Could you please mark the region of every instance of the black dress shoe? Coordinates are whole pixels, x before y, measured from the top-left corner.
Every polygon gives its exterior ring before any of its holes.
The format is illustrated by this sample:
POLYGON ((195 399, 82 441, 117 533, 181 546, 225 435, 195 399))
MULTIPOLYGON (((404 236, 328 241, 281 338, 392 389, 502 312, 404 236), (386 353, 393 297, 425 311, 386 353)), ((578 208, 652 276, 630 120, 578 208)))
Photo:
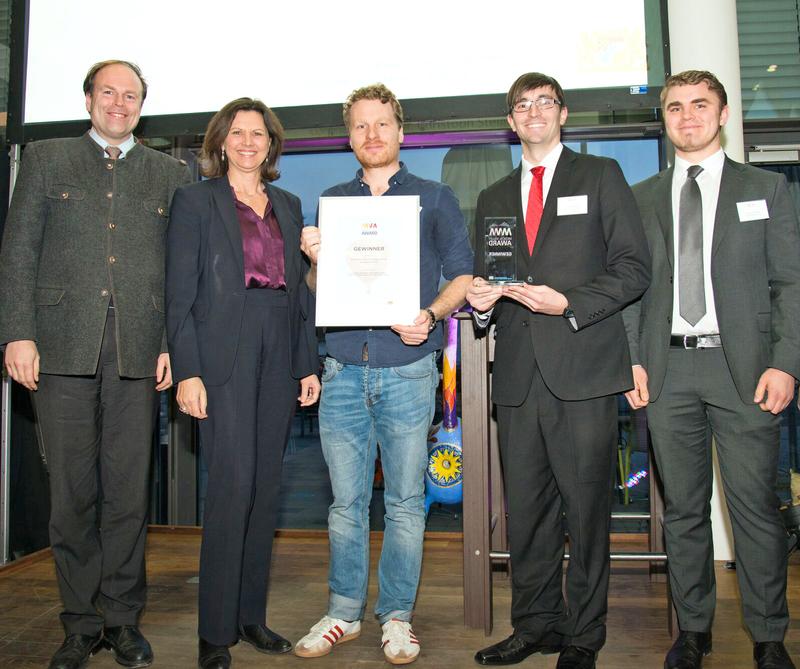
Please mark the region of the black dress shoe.
POLYGON ((566 647, 561 652, 555 669, 595 669, 597 653, 595 650, 577 646, 571 645, 566 647))
POLYGON ((229 669, 231 665, 231 657, 227 646, 220 646, 211 644, 200 638, 199 641, 199 648, 198 667, 201 669, 229 669))
POLYGON ((81 669, 85 667, 90 657, 101 643, 102 637, 102 633, 99 632, 95 635, 71 634, 67 635, 61 646, 53 656, 48 669, 81 669))
POLYGON ((667 654, 664 669, 701 669, 703 657, 711 653, 712 647, 712 640, 711 633, 681 631, 677 639, 667 654))
POLYGON ((519 636, 513 634, 507 639, 479 651, 475 654, 474 658, 477 663, 483 665, 509 665, 519 663, 530 655, 535 653, 550 654, 558 652, 562 647, 557 644, 547 644, 529 641, 519 636))
POLYGON ((125 625, 121 626, 109 627, 104 629, 104 646, 109 649, 118 664, 134 669, 149 666, 153 661, 153 652, 149 643, 136 626, 132 625, 125 625))
POLYGON ((279 654, 289 652, 292 648, 292 643, 278 634, 274 632, 264 625, 239 625, 239 639, 251 644, 257 651, 270 654, 279 654))
POLYGON ((796 669, 783 643, 781 642, 757 642, 754 646, 754 659, 757 665, 758 669, 796 669))

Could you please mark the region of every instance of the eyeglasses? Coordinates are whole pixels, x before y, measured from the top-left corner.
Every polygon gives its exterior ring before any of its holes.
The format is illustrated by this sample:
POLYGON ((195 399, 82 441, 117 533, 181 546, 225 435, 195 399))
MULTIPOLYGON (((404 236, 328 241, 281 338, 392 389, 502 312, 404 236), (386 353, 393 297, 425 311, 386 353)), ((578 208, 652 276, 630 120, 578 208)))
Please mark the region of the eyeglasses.
POLYGON ((546 110, 551 108, 555 105, 559 105, 563 104, 559 100, 549 97, 544 96, 536 98, 535 100, 528 100, 526 99, 515 102, 512 106, 510 111, 517 113, 526 113, 530 111, 531 107, 535 105, 540 110, 546 110))

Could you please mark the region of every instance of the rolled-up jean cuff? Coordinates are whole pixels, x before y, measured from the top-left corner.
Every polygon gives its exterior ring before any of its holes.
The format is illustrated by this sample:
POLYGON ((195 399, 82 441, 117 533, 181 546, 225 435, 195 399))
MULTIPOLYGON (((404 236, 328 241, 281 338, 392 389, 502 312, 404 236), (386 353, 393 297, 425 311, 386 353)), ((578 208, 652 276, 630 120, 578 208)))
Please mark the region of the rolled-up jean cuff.
POLYGON ((366 603, 331 592, 329 596, 329 601, 328 616, 350 622, 363 619, 365 607, 366 603))
POLYGON ((378 616, 380 625, 383 625, 393 619, 405 622, 411 622, 413 615, 413 611, 406 611, 397 610, 378 616))

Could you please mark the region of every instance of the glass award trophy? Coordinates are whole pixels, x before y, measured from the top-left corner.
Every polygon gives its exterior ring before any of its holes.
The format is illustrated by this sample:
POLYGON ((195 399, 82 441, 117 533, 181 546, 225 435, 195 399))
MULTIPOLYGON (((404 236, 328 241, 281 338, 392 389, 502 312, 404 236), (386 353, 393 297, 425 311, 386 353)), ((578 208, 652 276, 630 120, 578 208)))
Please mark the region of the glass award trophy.
POLYGON ((498 284, 505 284, 522 283, 517 277, 516 261, 517 257, 517 242, 518 234, 516 217, 484 217, 484 244, 486 279, 489 283, 498 284))

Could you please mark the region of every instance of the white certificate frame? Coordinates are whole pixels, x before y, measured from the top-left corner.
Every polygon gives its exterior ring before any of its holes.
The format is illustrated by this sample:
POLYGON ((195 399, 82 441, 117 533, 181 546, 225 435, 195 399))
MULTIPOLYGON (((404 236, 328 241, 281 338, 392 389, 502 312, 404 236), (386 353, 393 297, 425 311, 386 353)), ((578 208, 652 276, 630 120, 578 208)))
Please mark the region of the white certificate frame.
POLYGON ((316 325, 323 327, 375 327, 412 324, 420 309, 420 254, 419 247, 420 213, 419 196, 349 196, 351 197, 320 197, 318 224, 320 229, 321 243, 317 270, 316 325))

